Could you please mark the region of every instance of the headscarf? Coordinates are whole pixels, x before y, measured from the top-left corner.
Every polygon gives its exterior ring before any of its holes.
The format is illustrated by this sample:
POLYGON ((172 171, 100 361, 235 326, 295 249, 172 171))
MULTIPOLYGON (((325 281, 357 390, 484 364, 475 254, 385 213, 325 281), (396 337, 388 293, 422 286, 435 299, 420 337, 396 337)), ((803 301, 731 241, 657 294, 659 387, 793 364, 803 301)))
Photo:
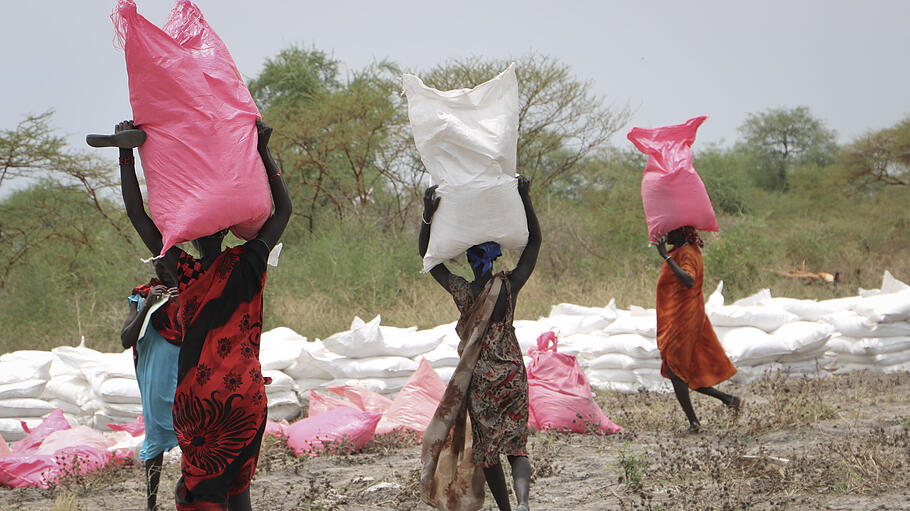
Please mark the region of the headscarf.
POLYGON ((494 260, 502 255, 500 247, 497 242, 487 242, 471 247, 467 252, 468 263, 475 269, 482 268, 482 275, 492 270, 492 264, 494 260), (475 250, 481 252, 481 255, 474 254, 475 250))

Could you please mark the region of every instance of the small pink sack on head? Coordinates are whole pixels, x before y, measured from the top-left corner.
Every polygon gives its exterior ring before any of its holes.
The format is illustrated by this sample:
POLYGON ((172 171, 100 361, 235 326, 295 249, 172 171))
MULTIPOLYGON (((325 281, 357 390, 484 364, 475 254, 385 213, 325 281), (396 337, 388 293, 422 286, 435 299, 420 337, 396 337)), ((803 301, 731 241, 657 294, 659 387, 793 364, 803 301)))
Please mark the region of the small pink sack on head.
POLYGON ((649 156, 643 174, 641 189, 643 203, 650 240, 655 241, 676 228, 690 225, 699 230, 718 231, 716 216, 703 183, 694 168, 691 146, 694 142, 697 130, 707 117, 699 116, 682 124, 651 129, 635 127, 626 135, 639 151, 649 156))

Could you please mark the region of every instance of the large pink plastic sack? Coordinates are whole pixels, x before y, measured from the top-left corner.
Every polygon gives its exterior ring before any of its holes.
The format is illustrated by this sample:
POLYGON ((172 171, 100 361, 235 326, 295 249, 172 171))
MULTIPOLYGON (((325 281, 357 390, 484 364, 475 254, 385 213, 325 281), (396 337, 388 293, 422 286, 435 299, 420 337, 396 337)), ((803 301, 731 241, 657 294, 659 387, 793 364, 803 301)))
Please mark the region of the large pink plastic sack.
POLYGON ((386 434, 398 429, 404 429, 416 431, 421 436, 432 418, 445 390, 446 385, 427 361, 422 358, 418 367, 405 385, 398 393, 390 406, 383 415, 382 419, 376 429, 376 434, 386 434))
POLYGON ((697 130, 707 117, 701 116, 689 120, 683 124, 652 129, 634 128, 627 135, 629 140, 643 153, 649 156, 643 174, 641 189, 643 205, 650 239, 654 242, 676 228, 690 225, 700 230, 717 231, 719 226, 704 185, 694 168, 691 146, 694 142, 697 130))
POLYGON ((346 385, 334 386, 327 387, 328 391, 345 398, 359 409, 368 412, 384 414, 393 404, 393 400, 362 387, 346 385))
POLYGON ((204 19, 198 7, 188 0, 178 0, 162 31, 139 14, 133 0, 120 0, 112 17, 117 33, 124 48, 134 122, 149 135, 139 151, 148 189, 149 211, 163 238, 162 254, 172 245, 207 235, 228 227, 239 237, 250 239, 255 236, 271 212, 271 200, 263 164, 257 150, 256 120, 260 114, 225 45, 204 19))
POLYGON ((34 453, 47 436, 57 431, 71 429, 70 425, 64 417, 62 409, 56 409, 45 417, 39 425, 30 429, 22 421, 22 427, 28 434, 13 445, 11 451, 15 455, 34 453))
POLYGON ((594 432, 605 434, 617 433, 621 428, 612 422, 595 403, 589 386, 583 371, 574 356, 557 352, 557 336, 552 332, 546 332, 537 338, 537 349, 532 348, 529 353, 531 360, 527 367, 529 394, 529 424, 533 429, 567 431, 579 433, 594 432))
POLYGON ((62 410, 57 409, 46 417, 40 425, 30 430, 29 434, 14 445, 9 456, 0 457, 0 484, 12 487, 38 486, 47 487, 49 483, 57 481, 61 476, 71 473, 75 470, 83 474, 103 468, 111 462, 113 455, 106 449, 112 443, 98 432, 86 426, 71 428, 63 416, 62 410))
POLYGON ((361 449, 372 437, 381 416, 373 413, 360 411, 345 407, 339 407, 299 421, 291 425, 286 429, 287 441, 288 446, 292 448, 297 456, 306 453, 311 456, 330 447, 333 443, 344 452, 355 452, 361 449))
POLYGON ((313 417, 338 408, 348 408, 360 411, 364 411, 349 401, 321 394, 312 389, 309 391, 308 410, 308 417, 313 417))
POLYGON ((290 426, 287 420, 282 419, 282 420, 277 422, 269 420, 267 420, 265 430, 263 434, 273 436, 279 438, 286 438, 286 429, 290 426))

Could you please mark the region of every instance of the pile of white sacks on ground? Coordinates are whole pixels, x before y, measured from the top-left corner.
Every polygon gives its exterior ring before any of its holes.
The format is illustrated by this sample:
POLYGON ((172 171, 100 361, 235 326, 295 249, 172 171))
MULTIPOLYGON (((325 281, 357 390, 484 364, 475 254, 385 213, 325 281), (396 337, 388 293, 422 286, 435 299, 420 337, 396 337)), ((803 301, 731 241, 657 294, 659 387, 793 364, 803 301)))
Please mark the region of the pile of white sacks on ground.
MULTIPOLYGON (((882 372, 910 369, 910 287, 886 273, 880 290, 861 290, 858 296, 820 301, 775 297, 767 290, 725 306, 721 284, 708 300, 705 308, 725 351, 739 370, 733 380, 744 384, 766 372, 779 370, 794 376, 817 377, 864 369, 882 372)), ((424 330, 381 325, 379 316, 367 323, 356 317, 350 329, 321 340, 310 341, 288 328, 278 328, 262 333, 260 357, 264 376, 271 378, 267 391, 270 420, 293 419, 300 414, 311 390, 321 391, 337 385, 357 385, 387 396, 396 395, 424 357, 446 382, 458 362, 455 322, 424 330)), ((105 429, 106 424, 131 422, 142 412, 131 352, 103 353, 83 347, 58 347, 50 352, 26 350, 0 355, 0 433, 9 442, 25 435, 19 420, 32 427, 53 409, 61 408, 69 422, 105 429)), ((593 387, 628 392, 644 390, 670 391, 669 382, 659 376, 660 358, 656 343, 656 311, 633 306, 623 311, 612 302, 605 307, 587 307, 569 304, 554 305, 548 317, 535 320, 517 320, 514 324, 518 340, 526 356, 540 334, 553 329, 559 337, 558 351, 575 355, 593 387)))

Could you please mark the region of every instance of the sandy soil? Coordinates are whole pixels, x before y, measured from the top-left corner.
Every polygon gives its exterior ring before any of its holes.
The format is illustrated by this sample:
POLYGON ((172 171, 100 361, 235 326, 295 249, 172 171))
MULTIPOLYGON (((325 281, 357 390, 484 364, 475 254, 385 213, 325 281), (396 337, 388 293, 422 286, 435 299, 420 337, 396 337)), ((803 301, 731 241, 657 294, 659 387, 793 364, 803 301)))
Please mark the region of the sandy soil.
MULTIPOLYGON (((626 429, 613 436, 558 434, 533 434, 528 443, 534 471, 531 500, 533 510, 801 509, 862 510, 895 509, 910 510, 910 374, 877 375, 858 373, 819 380, 770 377, 746 386, 725 385, 724 389, 744 396, 748 404, 738 419, 709 397, 692 395, 705 430, 694 435, 685 432, 684 416, 672 396, 648 393, 629 395, 600 392, 596 399, 611 419, 626 429)), ((281 442, 270 438, 264 445, 252 492, 256 510, 395 510, 430 509, 419 503, 416 484, 419 447, 404 435, 374 440, 362 453, 295 459, 281 442)), ((0 489, 0 509, 57 510, 144 509, 143 469, 136 464, 70 480, 53 489, 0 489)), ((166 465, 162 478, 161 509, 173 508, 172 488, 179 474, 178 464, 166 465)), ((484 509, 496 509, 489 494, 484 509)))

